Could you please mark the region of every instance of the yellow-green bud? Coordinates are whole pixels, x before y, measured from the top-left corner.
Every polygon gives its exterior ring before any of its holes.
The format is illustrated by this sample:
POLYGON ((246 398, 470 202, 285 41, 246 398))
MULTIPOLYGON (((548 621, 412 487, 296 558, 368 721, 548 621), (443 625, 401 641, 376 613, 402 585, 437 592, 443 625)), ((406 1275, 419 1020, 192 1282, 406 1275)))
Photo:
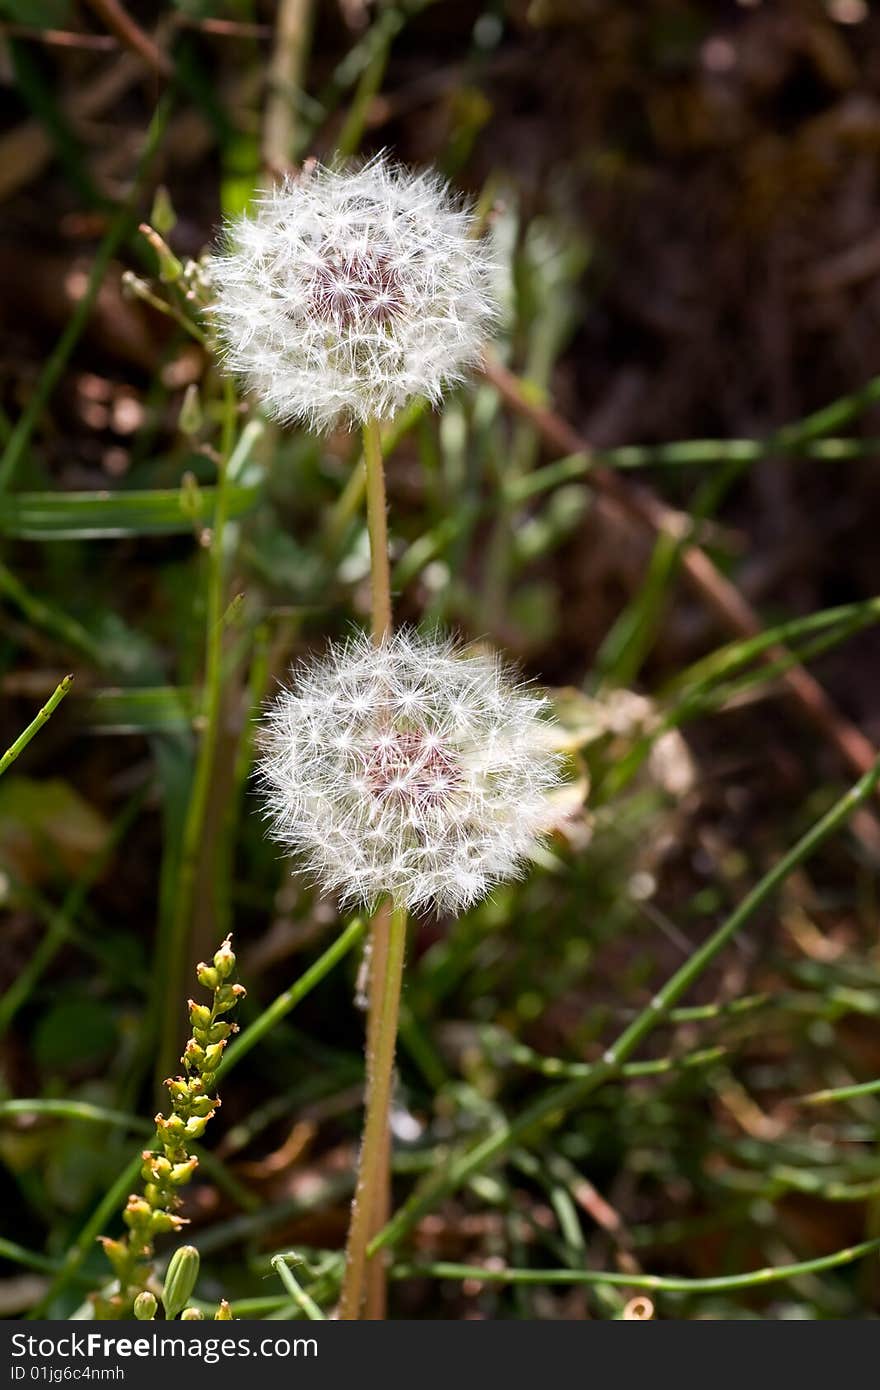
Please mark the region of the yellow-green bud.
POLYGON ((210 1116, 219 1105, 220 1101, 208 1095, 204 1095, 193 1100, 191 1104, 191 1114, 201 1117, 210 1116))
POLYGON ((203 1068, 206 1071, 213 1071, 218 1067, 225 1047, 225 1041, 220 1041, 205 1048, 205 1057, 203 1068))
MULTIPOLYGON (((186 388, 178 419, 178 426, 182 434, 191 436, 196 435, 202 427, 203 417, 198 386, 193 382, 186 388)), ((197 975, 201 984, 205 983, 201 976, 201 967, 197 975)))
POLYGON ((204 1049, 196 1042, 190 1038, 186 1046, 184 1057, 185 1062, 192 1066, 200 1067, 204 1064, 205 1054, 204 1049))
POLYGON ((214 967, 202 962, 197 966, 197 977, 200 983, 207 989, 216 990, 220 983, 220 978, 219 973, 214 967))
POLYGON ((212 1045, 224 1041, 229 1037, 232 1030, 231 1025, 223 1022, 217 1022, 204 1031, 205 1044, 212 1045))
POLYGON ((123 1220, 128 1227, 133 1230, 146 1228, 149 1224, 153 1214, 149 1203, 140 1197, 131 1196, 123 1213, 123 1220))
POLYGON ((163 1234, 181 1229, 187 1222, 182 1218, 164 1210, 156 1210, 151 1214, 150 1224, 151 1234, 163 1234))
POLYGON ((194 1289, 199 1273, 200 1258, 197 1249, 189 1244, 179 1248, 172 1256, 168 1266, 163 1286, 162 1299, 167 1319, 175 1319, 187 1303, 194 1289))
POLYGON ((184 1122, 178 1115, 172 1114, 171 1116, 165 1117, 160 1115, 156 1117, 156 1125, 162 1137, 172 1140, 182 1138, 184 1134, 184 1122))
POLYGON ((224 1299, 220 1303, 217 1311, 213 1320, 233 1320, 233 1316, 228 1301, 224 1299))
MULTIPOLYGON (((156 225, 151 225, 144 223, 138 228, 153 248, 159 264, 159 275, 161 280, 166 283, 173 283, 181 278, 183 271, 183 264, 174 254, 168 246, 156 225)), ((153 213, 159 212, 159 222, 163 221, 162 209, 154 206, 153 213)))
POLYGON ((142 1291, 135 1300, 134 1305, 134 1310, 135 1318, 139 1320, 151 1320, 155 1319, 158 1306, 155 1296, 150 1291, 142 1291))
POLYGON ((213 963, 222 980, 227 980, 235 969, 236 959, 230 944, 231 938, 227 938, 215 954, 213 958, 213 963))
POLYGON ((150 221, 153 227, 163 236, 167 235, 176 225, 177 219, 168 190, 165 186, 160 184, 155 191, 150 217, 150 221))
POLYGON ((141 1171, 143 1177, 157 1182, 162 1181, 168 1177, 171 1171, 171 1165, 165 1156, 149 1151, 144 1151, 143 1156, 144 1160, 141 1171))
POLYGON ((189 1000, 188 1003, 191 1024, 195 1028, 206 1028, 210 1026, 212 1018, 211 1011, 206 1006, 198 1004, 194 1000, 189 1000))
POLYGON ((188 1182, 191 1178, 195 1170, 198 1166, 198 1158, 193 1154, 187 1161, 176 1164, 172 1167, 169 1177, 169 1183, 174 1186, 179 1186, 188 1182))
POLYGON ((101 1236, 99 1240, 115 1274, 121 1278, 126 1274, 131 1259, 131 1255, 128 1247, 124 1242, 101 1236))
POLYGON ((201 1311, 194 1307, 191 1307, 184 1309, 180 1316, 180 1320, 203 1320, 204 1315, 201 1311))

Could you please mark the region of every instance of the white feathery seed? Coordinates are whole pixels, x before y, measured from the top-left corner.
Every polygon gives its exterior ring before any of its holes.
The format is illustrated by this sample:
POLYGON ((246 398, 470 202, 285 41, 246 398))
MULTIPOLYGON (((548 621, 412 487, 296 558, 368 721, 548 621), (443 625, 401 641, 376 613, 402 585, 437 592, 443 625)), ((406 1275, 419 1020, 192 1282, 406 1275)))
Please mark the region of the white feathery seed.
POLYGON ((386 893, 408 909, 460 910, 484 896, 495 883, 520 875, 533 845, 559 819, 547 795, 560 781, 559 757, 552 749, 545 699, 511 680, 496 657, 458 650, 452 642, 401 631, 376 646, 360 635, 295 669, 292 689, 284 689, 269 709, 263 732, 259 772, 273 834, 286 848, 303 856, 305 867, 325 891, 337 893, 344 903, 372 907, 386 893))
POLYGON ((433 401, 474 362, 496 313, 490 289, 491 265, 483 243, 471 236, 473 217, 435 173, 412 173, 379 157, 353 171, 341 172, 316 165, 262 197, 253 216, 240 218, 227 228, 224 246, 209 264, 217 296, 213 312, 228 366, 259 397, 270 414, 283 422, 299 420, 317 429, 391 418, 415 395, 433 401))

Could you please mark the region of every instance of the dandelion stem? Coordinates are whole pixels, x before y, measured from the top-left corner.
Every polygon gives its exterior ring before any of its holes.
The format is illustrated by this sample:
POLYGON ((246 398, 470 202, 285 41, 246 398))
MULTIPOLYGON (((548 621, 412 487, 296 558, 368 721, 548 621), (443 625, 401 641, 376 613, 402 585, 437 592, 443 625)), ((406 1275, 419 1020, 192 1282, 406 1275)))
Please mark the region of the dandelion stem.
MULTIPOLYGON (((374 419, 363 428, 363 453, 371 569, 372 638, 378 644, 391 633, 392 623, 387 524, 387 508, 380 424, 374 419)), ((391 905, 386 901, 375 913, 370 927, 368 1007, 366 1046, 366 1128, 372 1110, 377 1103, 377 1084, 381 1094, 381 1080, 377 1080, 377 1063, 388 969, 391 905)), ((359 1200, 365 1201, 368 1218, 365 1229, 368 1240, 386 1224, 390 1211, 390 1132, 388 1111, 391 1081, 383 1108, 382 1135, 369 1192, 365 1198, 355 1197, 349 1248, 351 1252, 359 1200)), ((362 1295, 359 1281, 366 1277, 366 1317, 379 1321, 385 1312, 385 1255, 381 1254, 359 1271, 352 1272, 354 1310, 345 1316, 359 1317, 362 1295)))
MULTIPOLYGON (((366 1109, 370 1107, 374 1090, 379 1027, 382 1016, 385 983, 388 967, 391 902, 387 901, 379 907, 372 920, 368 962, 368 1007, 366 1053, 367 1082, 366 1087, 366 1109)), ((370 1239, 384 1227, 390 1217, 390 1172, 391 1150, 390 1117, 386 1107, 383 1143, 369 1234, 370 1239)), ((383 1251, 367 1262, 364 1313, 366 1320, 384 1320, 386 1308, 386 1259, 383 1251)))
POLYGON ((346 1266, 338 1314, 340 1320, 357 1320, 360 1316, 364 1293, 368 1243, 386 1178, 385 1161, 387 1154, 387 1120, 391 1094, 405 948, 407 915, 403 908, 394 905, 388 914, 387 956, 381 981, 380 1007, 373 1023, 374 1052, 370 1066, 368 1100, 361 1153, 346 1254, 346 1266))
POLYGON ((364 426, 363 435, 368 530, 370 543, 372 598, 372 632, 374 641, 379 642, 390 632, 392 623, 385 486, 381 436, 379 422, 373 419, 364 426))

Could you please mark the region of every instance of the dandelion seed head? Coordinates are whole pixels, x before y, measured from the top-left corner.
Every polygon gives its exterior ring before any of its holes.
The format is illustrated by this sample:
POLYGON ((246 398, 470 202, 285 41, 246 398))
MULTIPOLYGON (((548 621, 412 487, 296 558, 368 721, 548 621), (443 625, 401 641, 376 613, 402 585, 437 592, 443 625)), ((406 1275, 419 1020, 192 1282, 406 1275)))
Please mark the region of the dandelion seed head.
POLYGON ((305 867, 325 891, 336 893, 344 903, 372 906, 386 893, 411 910, 428 907, 457 912, 485 895, 495 883, 520 875, 536 841, 551 828, 556 817, 547 794, 559 783, 559 759, 549 746, 545 702, 513 681, 493 656, 457 650, 453 643, 402 631, 377 646, 361 635, 296 669, 292 686, 282 691, 269 710, 264 725, 259 773, 273 834, 287 849, 301 856, 305 867))
POLYGON ((380 157, 353 171, 341 172, 318 166, 284 182, 260 201, 254 214, 229 225, 223 247, 210 263, 217 296, 213 311, 228 365, 257 394, 270 414, 283 421, 300 420, 315 428, 392 418, 415 394, 434 400, 474 362, 496 312, 489 286, 491 267, 484 245, 472 236, 472 217, 434 173, 412 174, 380 157))

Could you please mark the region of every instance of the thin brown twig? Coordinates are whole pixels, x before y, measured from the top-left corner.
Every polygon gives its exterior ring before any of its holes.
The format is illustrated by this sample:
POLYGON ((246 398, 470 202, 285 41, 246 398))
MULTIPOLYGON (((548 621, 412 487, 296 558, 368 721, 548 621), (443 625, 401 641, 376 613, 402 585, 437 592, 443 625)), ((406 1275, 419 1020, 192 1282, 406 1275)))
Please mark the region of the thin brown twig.
MULTIPOLYGON (((727 629, 740 637, 754 637, 762 631, 761 619, 738 588, 723 575, 706 552, 683 536, 681 517, 643 486, 597 464, 587 474, 587 482, 626 516, 654 533, 670 535, 681 543, 680 562, 685 575, 727 629)), ((823 687, 804 667, 796 665, 783 672, 781 679, 808 718, 858 775, 864 775, 874 764, 878 754, 862 731, 839 711, 823 687)), ((567 420, 551 408, 530 401, 515 375, 488 351, 484 356, 483 372, 509 407, 532 423, 544 440, 562 455, 581 454, 589 458, 593 452, 589 443, 567 420)), ((872 815, 861 815, 858 824, 859 832, 874 854, 880 847, 880 828, 872 815)), ((790 651, 776 644, 762 652, 762 660, 770 665, 791 657, 790 651)))
POLYGON ((113 35, 40 28, 18 23, 6 22, 0 24, 0 38, 16 38, 40 43, 49 46, 65 47, 97 51, 117 51, 119 46, 118 39, 113 35))
POLYGON ((173 73, 173 64, 151 36, 145 33, 125 9, 120 0, 87 0, 90 6, 110 32, 118 38, 121 44, 135 53, 162 79, 170 79, 173 73))

